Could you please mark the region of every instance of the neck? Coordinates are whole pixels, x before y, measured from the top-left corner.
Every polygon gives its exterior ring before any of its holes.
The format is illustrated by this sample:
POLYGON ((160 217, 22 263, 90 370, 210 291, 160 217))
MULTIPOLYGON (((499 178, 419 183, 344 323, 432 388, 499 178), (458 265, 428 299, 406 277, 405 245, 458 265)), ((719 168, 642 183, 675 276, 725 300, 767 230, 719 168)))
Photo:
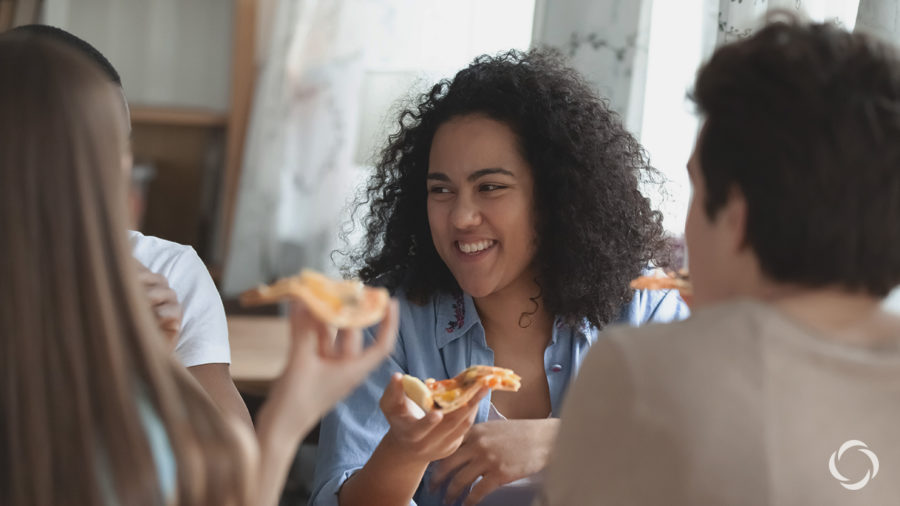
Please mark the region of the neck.
POLYGON ((882 299, 864 292, 852 292, 838 288, 813 288, 764 282, 758 285, 757 290, 749 295, 765 301, 778 309, 782 314, 827 338, 841 343, 862 346, 875 346, 894 345, 897 340, 893 337, 900 328, 900 320, 885 313, 881 307, 882 299))
POLYGON ((526 333, 530 335, 541 336, 548 339, 553 326, 553 316, 548 313, 540 296, 540 288, 531 274, 520 276, 519 280, 499 291, 484 297, 474 298, 474 302, 483 325, 487 334, 509 335, 526 333))

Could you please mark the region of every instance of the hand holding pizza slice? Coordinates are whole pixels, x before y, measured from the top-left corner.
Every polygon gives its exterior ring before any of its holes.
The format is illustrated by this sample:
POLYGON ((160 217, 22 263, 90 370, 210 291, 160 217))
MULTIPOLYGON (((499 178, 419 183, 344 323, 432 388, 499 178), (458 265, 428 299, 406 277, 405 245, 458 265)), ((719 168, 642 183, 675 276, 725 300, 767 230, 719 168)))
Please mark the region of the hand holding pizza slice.
POLYGON ((517 392, 521 385, 521 378, 510 369, 483 365, 475 365, 466 369, 453 378, 437 381, 431 378, 422 381, 418 378, 408 375, 402 377, 405 394, 427 413, 433 409, 438 409, 444 413, 449 413, 463 406, 484 388, 517 392))

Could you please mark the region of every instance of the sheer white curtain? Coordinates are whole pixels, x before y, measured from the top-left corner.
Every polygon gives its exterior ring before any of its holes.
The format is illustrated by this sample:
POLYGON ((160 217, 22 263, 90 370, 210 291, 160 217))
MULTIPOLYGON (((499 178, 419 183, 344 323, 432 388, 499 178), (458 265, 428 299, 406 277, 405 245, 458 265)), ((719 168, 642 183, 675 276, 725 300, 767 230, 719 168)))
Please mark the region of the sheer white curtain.
POLYGON ((343 246, 338 233, 348 216, 345 208, 358 184, 369 174, 368 162, 396 125, 389 114, 394 103, 467 65, 476 55, 529 47, 535 0, 274 0, 267 48, 262 58, 239 190, 235 221, 223 282, 223 291, 229 295, 273 278, 293 274, 303 266, 338 273, 329 253, 343 246))
POLYGON ((350 192, 353 178, 353 151, 357 126, 363 63, 360 2, 352 0, 277 0, 272 18, 273 25, 260 68, 243 165, 234 226, 223 282, 223 292, 232 294, 264 281, 294 273, 302 266, 329 271, 328 253, 335 248, 341 210, 350 192))

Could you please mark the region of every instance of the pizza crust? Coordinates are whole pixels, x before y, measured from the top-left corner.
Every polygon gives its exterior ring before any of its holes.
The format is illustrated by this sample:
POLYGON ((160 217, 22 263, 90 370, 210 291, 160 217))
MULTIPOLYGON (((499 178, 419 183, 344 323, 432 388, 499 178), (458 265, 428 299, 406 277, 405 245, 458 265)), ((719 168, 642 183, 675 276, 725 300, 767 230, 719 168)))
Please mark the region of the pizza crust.
POLYGON ((432 393, 426 385, 417 377, 409 375, 403 375, 402 379, 402 383, 405 394, 415 403, 427 413, 432 409, 434 405, 432 393))

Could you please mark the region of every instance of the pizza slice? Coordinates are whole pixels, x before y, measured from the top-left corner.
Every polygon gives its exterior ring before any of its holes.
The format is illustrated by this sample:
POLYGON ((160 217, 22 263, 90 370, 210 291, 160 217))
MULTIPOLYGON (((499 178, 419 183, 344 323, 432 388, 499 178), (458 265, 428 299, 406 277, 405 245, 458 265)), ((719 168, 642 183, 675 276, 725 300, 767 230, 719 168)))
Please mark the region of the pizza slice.
POLYGON ((382 320, 386 312, 390 297, 386 289, 366 286, 358 280, 333 280, 322 274, 311 270, 305 269, 298 275, 282 279, 268 286, 263 285, 245 292, 240 296, 241 304, 247 306, 271 304, 291 298, 300 299, 314 316, 327 324, 340 328, 362 328, 370 326, 382 320))
POLYGON ((440 409, 444 414, 449 413, 463 406, 470 400, 483 388, 517 392, 521 385, 521 378, 510 369, 483 365, 475 365, 466 369, 453 378, 437 381, 432 378, 423 381, 416 377, 408 375, 403 375, 403 385, 406 395, 426 412, 435 409, 440 409))
POLYGON ((670 271, 666 273, 662 273, 657 271, 652 274, 639 277, 631 281, 630 286, 634 289, 659 290, 675 289, 680 291, 684 295, 692 295, 692 287, 686 270, 682 270, 678 272, 670 271))

